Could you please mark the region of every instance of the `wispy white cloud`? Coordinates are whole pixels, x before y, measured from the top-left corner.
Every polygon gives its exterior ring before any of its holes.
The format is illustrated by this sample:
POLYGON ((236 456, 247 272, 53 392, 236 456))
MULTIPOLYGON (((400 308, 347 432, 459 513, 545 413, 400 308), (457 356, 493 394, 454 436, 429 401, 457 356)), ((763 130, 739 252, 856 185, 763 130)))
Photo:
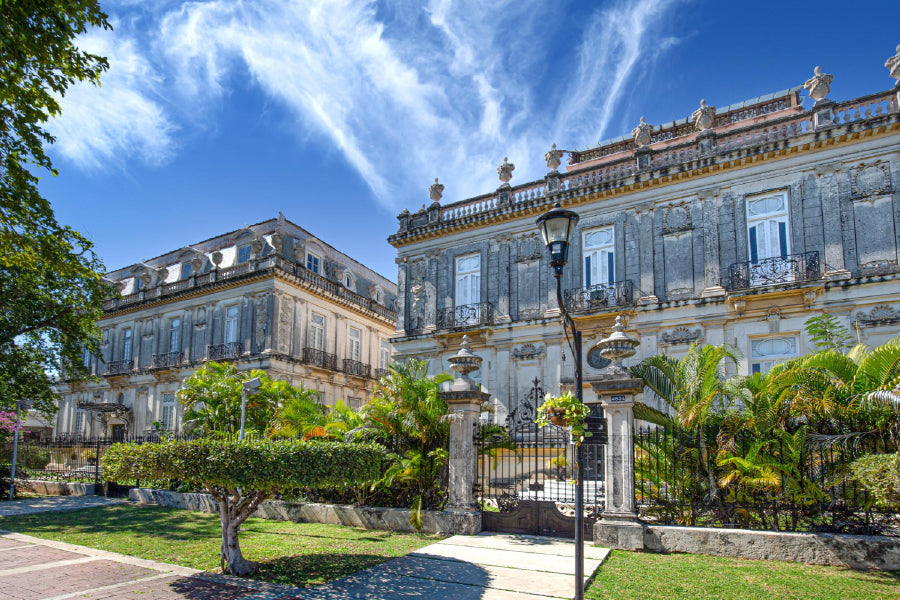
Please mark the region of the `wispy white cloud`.
POLYGON ((517 165, 515 182, 543 176, 542 155, 554 141, 564 147, 584 146, 602 137, 628 89, 657 58, 664 29, 661 25, 677 0, 623 1, 593 9, 577 4, 581 20, 575 21, 564 6, 518 0, 432 0, 424 7, 416 0, 392 0, 381 5, 365 0, 212 0, 201 2, 168 2, 144 19, 152 23, 142 55, 122 31, 104 42, 113 67, 104 79, 103 100, 90 89, 68 102, 62 124, 71 116, 71 127, 54 126, 68 157, 81 156, 80 165, 96 165, 113 155, 138 156, 150 162, 167 160, 174 153, 173 123, 210 126, 192 115, 214 120, 216 103, 225 102, 238 86, 255 88, 297 117, 298 144, 312 142, 339 151, 366 182, 382 204, 394 210, 426 200, 428 183, 437 175, 447 187, 444 199, 454 201, 498 186, 495 169, 505 155, 517 165), (551 37, 564 38, 571 51, 566 57, 552 55, 551 37), (87 123, 98 133, 79 140, 77 125, 87 123), (191 110, 176 110, 157 99, 163 94, 191 110), (125 112, 138 115, 137 126, 122 127, 125 112), (241 82, 237 75, 249 73, 253 81, 241 82))
POLYGON ((179 127, 171 120, 161 96, 165 80, 140 51, 135 41, 109 32, 93 32, 82 37, 78 43, 83 50, 108 57, 110 68, 102 77, 100 87, 84 83, 73 86, 60 101, 63 113, 48 124, 48 129, 57 139, 54 150, 85 170, 98 170, 113 165, 120 167, 129 159, 136 159, 151 165, 161 165, 173 156, 176 147, 175 134, 179 127))

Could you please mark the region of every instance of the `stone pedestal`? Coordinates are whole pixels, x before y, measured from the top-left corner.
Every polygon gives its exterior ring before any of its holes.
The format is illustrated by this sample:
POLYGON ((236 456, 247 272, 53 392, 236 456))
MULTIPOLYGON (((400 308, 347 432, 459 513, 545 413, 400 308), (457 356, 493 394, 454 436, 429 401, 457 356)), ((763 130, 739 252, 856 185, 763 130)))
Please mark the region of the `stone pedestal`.
POLYGON ((714 131, 710 129, 699 132, 697 136, 697 140, 699 147, 701 156, 709 156, 715 154, 716 148, 716 135, 714 131))
POLYGON ((638 170, 648 169, 651 165, 652 150, 648 147, 642 146, 635 151, 636 166, 638 170))
POLYGON ((478 391, 465 390, 442 392, 441 397, 447 403, 451 413, 449 443, 449 495, 447 508, 455 510, 473 510, 477 507, 473 491, 477 476, 476 465, 477 454, 474 445, 474 435, 476 423, 480 415, 482 403, 489 399, 489 394, 478 391))
POLYGON ((832 127, 835 125, 834 116, 834 109, 835 103, 827 99, 823 99, 816 102, 812 109, 813 115, 814 130, 832 127))

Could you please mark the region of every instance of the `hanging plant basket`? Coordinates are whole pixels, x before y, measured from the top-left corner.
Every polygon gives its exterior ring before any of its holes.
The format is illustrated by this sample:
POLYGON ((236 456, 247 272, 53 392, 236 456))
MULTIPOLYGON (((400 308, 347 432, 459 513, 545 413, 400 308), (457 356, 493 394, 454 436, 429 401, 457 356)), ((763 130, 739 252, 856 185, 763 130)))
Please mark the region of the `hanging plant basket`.
POLYGON ((554 425, 560 427, 568 427, 568 422, 565 417, 566 411, 564 408, 557 408, 555 409, 550 409, 548 412, 548 420, 554 425))

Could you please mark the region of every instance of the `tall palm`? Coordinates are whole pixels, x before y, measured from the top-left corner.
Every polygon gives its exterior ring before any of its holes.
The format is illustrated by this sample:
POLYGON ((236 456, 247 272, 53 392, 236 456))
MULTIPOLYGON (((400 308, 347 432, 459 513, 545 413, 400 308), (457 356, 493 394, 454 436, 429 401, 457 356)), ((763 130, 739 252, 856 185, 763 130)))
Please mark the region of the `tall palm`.
POLYGON ((326 408, 318 400, 317 391, 308 389, 301 383, 298 387, 294 387, 284 381, 277 381, 278 389, 273 391, 277 393, 279 398, 279 404, 274 416, 272 427, 272 433, 279 436, 288 437, 297 437, 306 439, 326 436, 326 408))

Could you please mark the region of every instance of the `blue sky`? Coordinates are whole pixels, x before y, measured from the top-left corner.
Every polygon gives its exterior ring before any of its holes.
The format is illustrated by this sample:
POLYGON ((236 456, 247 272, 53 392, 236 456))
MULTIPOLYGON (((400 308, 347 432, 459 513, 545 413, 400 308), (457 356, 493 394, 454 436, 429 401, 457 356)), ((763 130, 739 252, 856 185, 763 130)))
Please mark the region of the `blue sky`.
POLYGON ((254 0, 250 1, 101 0, 114 25, 114 32, 91 32, 79 42, 85 48, 108 56, 111 67, 99 87, 76 85, 63 100, 63 115, 49 125, 58 142, 49 149, 60 176, 42 175, 41 191, 52 202, 59 220, 89 235, 110 270, 283 213, 290 220, 395 281, 394 251, 385 238, 396 230, 396 213, 428 202, 428 186, 437 176, 445 186, 445 203, 491 191, 499 185, 495 169, 506 155, 516 166, 513 185, 541 177, 547 170, 541 159, 548 147, 581 148, 630 131, 642 115, 652 124, 688 116, 702 99, 717 107, 802 84, 817 65, 835 77, 830 98, 840 100, 890 88, 893 82, 883 64, 900 42, 900 2, 872 0, 861 5, 843 2, 637 0, 633 1, 462 1, 254 0))

